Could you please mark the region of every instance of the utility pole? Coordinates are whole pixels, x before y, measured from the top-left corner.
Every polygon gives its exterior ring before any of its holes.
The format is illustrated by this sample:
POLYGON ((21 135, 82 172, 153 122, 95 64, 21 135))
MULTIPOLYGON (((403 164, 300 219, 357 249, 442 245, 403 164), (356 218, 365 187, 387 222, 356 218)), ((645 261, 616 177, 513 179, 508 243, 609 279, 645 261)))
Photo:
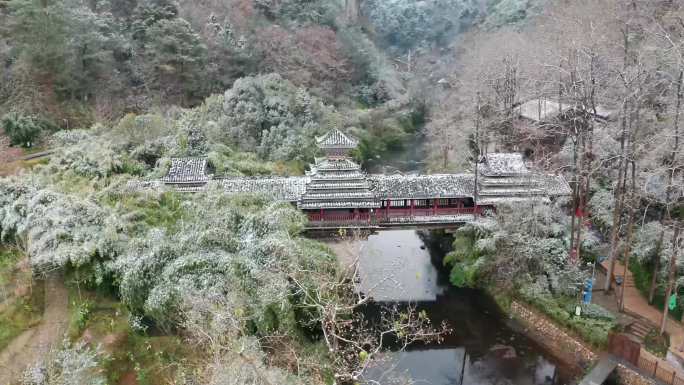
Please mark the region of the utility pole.
POLYGON ((667 318, 668 314, 669 306, 668 306, 670 298, 674 289, 675 283, 675 279, 676 263, 678 254, 679 244, 680 227, 680 223, 677 219, 675 222, 674 233, 672 243, 672 252, 670 260, 669 269, 669 273, 668 284, 665 297, 665 304, 661 324, 660 335, 664 334, 666 327, 667 318))

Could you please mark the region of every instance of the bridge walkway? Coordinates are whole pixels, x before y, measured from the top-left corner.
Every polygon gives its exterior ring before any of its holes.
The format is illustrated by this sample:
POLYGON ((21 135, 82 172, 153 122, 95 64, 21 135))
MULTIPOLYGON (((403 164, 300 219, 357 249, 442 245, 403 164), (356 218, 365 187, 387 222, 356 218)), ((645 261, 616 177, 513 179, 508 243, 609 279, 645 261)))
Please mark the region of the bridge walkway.
POLYGON ((618 360, 613 356, 607 355, 600 359, 600 360, 596 366, 579 382, 579 385, 599 385, 603 384, 610 375, 616 368, 618 364, 618 360))

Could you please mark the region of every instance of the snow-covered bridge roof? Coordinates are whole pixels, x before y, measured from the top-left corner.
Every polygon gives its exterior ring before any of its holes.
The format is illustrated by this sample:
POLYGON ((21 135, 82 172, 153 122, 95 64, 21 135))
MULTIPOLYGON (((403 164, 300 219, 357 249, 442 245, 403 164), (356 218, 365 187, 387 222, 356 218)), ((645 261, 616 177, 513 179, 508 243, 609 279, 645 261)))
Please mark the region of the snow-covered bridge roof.
POLYGON ((472 197, 474 192, 474 174, 436 174, 434 175, 372 175, 368 177, 373 192, 377 195, 379 199, 418 199, 441 198, 455 198, 472 197))
POLYGON ((217 181, 226 192, 231 194, 250 193, 258 193, 265 194, 277 200, 293 202, 297 201, 305 192, 307 183, 310 179, 307 177, 234 177, 230 178, 218 179, 217 181))

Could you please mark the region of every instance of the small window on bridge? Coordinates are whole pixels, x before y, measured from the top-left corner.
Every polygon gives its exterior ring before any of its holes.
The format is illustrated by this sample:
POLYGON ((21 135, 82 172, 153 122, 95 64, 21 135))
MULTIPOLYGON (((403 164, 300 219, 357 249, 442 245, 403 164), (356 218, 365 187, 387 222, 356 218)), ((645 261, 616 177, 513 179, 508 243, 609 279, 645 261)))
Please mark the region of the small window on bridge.
POLYGON ((404 200, 391 200, 391 207, 406 207, 406 201, 404 200))

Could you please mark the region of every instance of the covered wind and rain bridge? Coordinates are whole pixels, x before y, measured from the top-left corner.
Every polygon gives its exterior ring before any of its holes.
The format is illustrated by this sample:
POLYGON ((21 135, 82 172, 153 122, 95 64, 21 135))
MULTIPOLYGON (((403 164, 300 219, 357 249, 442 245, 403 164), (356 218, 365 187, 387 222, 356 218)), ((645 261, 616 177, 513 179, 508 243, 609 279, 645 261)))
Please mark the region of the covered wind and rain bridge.
POLYGON ((570 187, 562 176, 531 172, 526 166, 521 153, 489 153, 479 160, 476 173, 419 175, 389 175, 367 174, 348 155, 358 144, 357 140, 335 129, 316 139, 325 156, 316 159, 305 176, 283 177, 239 177, 215 178, 207 174, 207 161, 203 158, 173 158, 168 175, 157 181, 143 183, 143 187, 168 188, 189 192, 201 191, 211 185, 219 185, 227 194, 259 193, 294 204, 308 216, 310 228, 339 228, 350 227, 377 228, 397 226, 440 226, 455 225, 475 220, 479 216, 494 209, 501 203, 525 201, 544 202, 558 196, 571 195, 570 187))

